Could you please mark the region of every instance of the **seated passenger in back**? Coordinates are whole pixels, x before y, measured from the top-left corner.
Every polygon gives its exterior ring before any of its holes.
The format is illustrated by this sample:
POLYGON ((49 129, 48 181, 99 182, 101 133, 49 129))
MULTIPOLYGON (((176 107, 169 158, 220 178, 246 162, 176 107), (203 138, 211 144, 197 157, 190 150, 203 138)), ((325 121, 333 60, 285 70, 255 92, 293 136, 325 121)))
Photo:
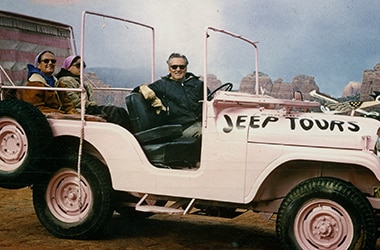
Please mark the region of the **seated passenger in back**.
MULTIPOLYGON (((97 102, 94 99, 94 93, 93 89, 89 83, 85 81, 84 83, 84 87, 86 91, 86 99, 85 104, 86 114, 93 115, 99 115, 105 118, 109 122, 113 123, 118 124, 123 127, 129 129, 129 119, 127 111, 124 108, 110 105, 106 106, 98 106, 97 102)), ((66 58, 63 63, 60 72, 56 76, 60 85, 65 86, 68 88, 80 88, 80 83, 81 65, 83 62, 83 68, 86 67, 80 56, 73 55, 66 58)), ((81 92, 67 92, 68 97, 74 105, 76 112, 81 113, 81 92)))
MULTIPOLYGON (((43 113, 77 114, 77 113, 73 104, 67 97, 66 93, 64 91, 44 90, 34 90, 28 89, 19 91, 19 98, 34 105, 43 113)), ((53 74, 55 70, 56 57, 52 51, 42 51, 36 56, 34 65, 30 64, 27 65, 28 69, 28 73, 27 80, 28 78, 27 86, 40 87, 65 87, 57 81, 53 74)))

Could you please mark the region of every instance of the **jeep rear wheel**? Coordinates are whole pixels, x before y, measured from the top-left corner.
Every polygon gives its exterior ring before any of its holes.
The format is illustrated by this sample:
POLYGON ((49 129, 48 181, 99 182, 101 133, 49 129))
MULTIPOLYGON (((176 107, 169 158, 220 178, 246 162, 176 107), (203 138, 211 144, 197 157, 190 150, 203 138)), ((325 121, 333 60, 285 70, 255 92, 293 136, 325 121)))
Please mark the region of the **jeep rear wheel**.
POLYGON ((57 171, 45 182, 34 186, 33 191, 33 202, 36 213, 42 225, 52 234, 58 237, 64 238, 83 239, 95 237, 106 225, 109 221, 113 212, 112 199, 112 190, 110 176, 106 167, 97 159, 87 155, 82 155, 82 161, 80 182, 78 179, 78 174, 76 170, 76 157, 72 157, 57 171))
POLYGON ((37 108, 30 104, 22 101, 10 99, 8 100, 0 101, 0 187, 7 188, 21 188, 31 184, 40 176, 43 169, 44 163, 47 157, 47 150, 52 140, 52 132, 46 118, 37 108))
POLYGON ((374 249, 376 242, 376 230, 374 214, 371 205, 363 194, 355 187, 349 183, 333 178, 314 178, 301 183, 292 190, 285 198, 280 207, 277 217, 276 231, 281 245, 285 249, 359 249, 374 249))

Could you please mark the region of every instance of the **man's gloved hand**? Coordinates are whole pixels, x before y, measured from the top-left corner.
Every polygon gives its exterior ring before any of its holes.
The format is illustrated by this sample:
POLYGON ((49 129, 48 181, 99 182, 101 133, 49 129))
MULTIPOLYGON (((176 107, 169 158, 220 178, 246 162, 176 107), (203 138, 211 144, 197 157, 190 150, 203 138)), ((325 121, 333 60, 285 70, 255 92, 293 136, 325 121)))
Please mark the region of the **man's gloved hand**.
POLYGON ((145 84, 144 84, 140 86, 139 91, 144 97, 147 100, 151 100, 156 98, 155 92, 151 89, 145 84))
POLYGON ((167 109, 162 103, 160 99, 156 97, 152 102, 151 105, 152 107, 156 108, 156 113, 157 115, 160 114, 161 111, 167 111, 167 109))
POLYGON ((156 110, 156 114, 160 114, 161 111, 165 111, 167 110, 165 106, 163 105, 161 100, 156 96, 155 92, 151 89, 145 84, 144 84, 140 86, 139 91, 142 94, 146 100, 150 100, 151 102, 151 106, 155 108, 156 110))

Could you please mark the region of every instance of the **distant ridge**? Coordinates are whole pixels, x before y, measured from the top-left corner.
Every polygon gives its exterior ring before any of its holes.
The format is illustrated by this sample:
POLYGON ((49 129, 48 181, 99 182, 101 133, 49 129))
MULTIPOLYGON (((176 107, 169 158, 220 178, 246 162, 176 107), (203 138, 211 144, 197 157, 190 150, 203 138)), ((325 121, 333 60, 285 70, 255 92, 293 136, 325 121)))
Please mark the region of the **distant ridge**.
MULTIPOLYGON (((288 99, 292 99, 294 91, 301 91, 306 99, 310 99, 309 92, 313 90, 320 91, 318 85, 315 81, 314 76, 309 76, 301 74, 294 77, 293 76, 292 83, 284 82, 282 78, 279 78, 273 81, 268 74, 259 72, 259 82, 260 92, 277 98, 288 99)), ((101 84, 110 85, 114 87, 133 88, 142 84, 151 82, 151 68, 130 68, 126 69, 118 68, 108 68, 94 67, 86 69, 86 72, 92 72, 97 76, 98 80, 101 84)), ((359 95, 361 101, 366 101, 374 99, 369 95, 374 91, 380 91, 380 62, 374 65, 373 69, 367 69, 363 70, 363 75, 362 82, 349 82, 342 90, 342 96, 336 98, 350 99, 350 96, 357 100, 359 95)), ((254 92, 255 80, 254 73, 245 75, 239 82, 236 82, 234 88, 240 88, 240 91, 245 92, 252 93, 254 92)), ((215 75, 209 75, 209 87, 212 89, 224 83, 224 82, 215 75)), ((156 76, 157 80, 162 76, 156 76)), ((329 95, 331 93, 324 93, 329 95)))
POLYGON ((107 85, 111 85, 113 87, 133 88, 140 85, 144 83, 151 83, 151 73, 150 68, 141 69, 133 68, 124 69, 122 68, 109 68, 93 67, 85 69, 88 72, 94 72, 98 77, 102 81, 107 85))

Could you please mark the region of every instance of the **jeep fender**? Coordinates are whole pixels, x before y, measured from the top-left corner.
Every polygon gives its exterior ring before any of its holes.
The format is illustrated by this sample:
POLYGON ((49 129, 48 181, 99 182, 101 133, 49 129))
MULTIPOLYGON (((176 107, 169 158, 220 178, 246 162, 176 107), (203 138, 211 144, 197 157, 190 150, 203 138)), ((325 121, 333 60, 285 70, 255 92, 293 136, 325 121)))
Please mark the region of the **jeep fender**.
MULTIPOLYGON (((292 187, 304 180, 318 176, 334 176, 351 182, 364 192, 369 193, 373 191, 373 186, 380 186, 380 173, 378 167, 378 157, 370 151, 358 151, 334 149, 334 156, 331 149, 321 148, 316 148, 311 151, 300 146, 296 151, 294 147, 288 151, 286 147, 275 147, 271 145, 264 146, 260 145, 261 150, 266 147, 273 153, 268 157, 266 167, 259 175, 255 176, 253 169, 256 164, 254 159, 250 159, 250 163, 247 167, 246 183, 252 183, 252 185, 247 187, 247 191, 245 195, 244 202, 249 203, 256 200, 271 200, 284 197, 292 187), (274 153, 280 155, 272 162, 274 153), (270 194, 264 190, 271 190, 270 194)), ((254 148, 254 145, 251 144, 248 146, 254 148)), ((260 164, 265 164, 261 161, 260 164)))

